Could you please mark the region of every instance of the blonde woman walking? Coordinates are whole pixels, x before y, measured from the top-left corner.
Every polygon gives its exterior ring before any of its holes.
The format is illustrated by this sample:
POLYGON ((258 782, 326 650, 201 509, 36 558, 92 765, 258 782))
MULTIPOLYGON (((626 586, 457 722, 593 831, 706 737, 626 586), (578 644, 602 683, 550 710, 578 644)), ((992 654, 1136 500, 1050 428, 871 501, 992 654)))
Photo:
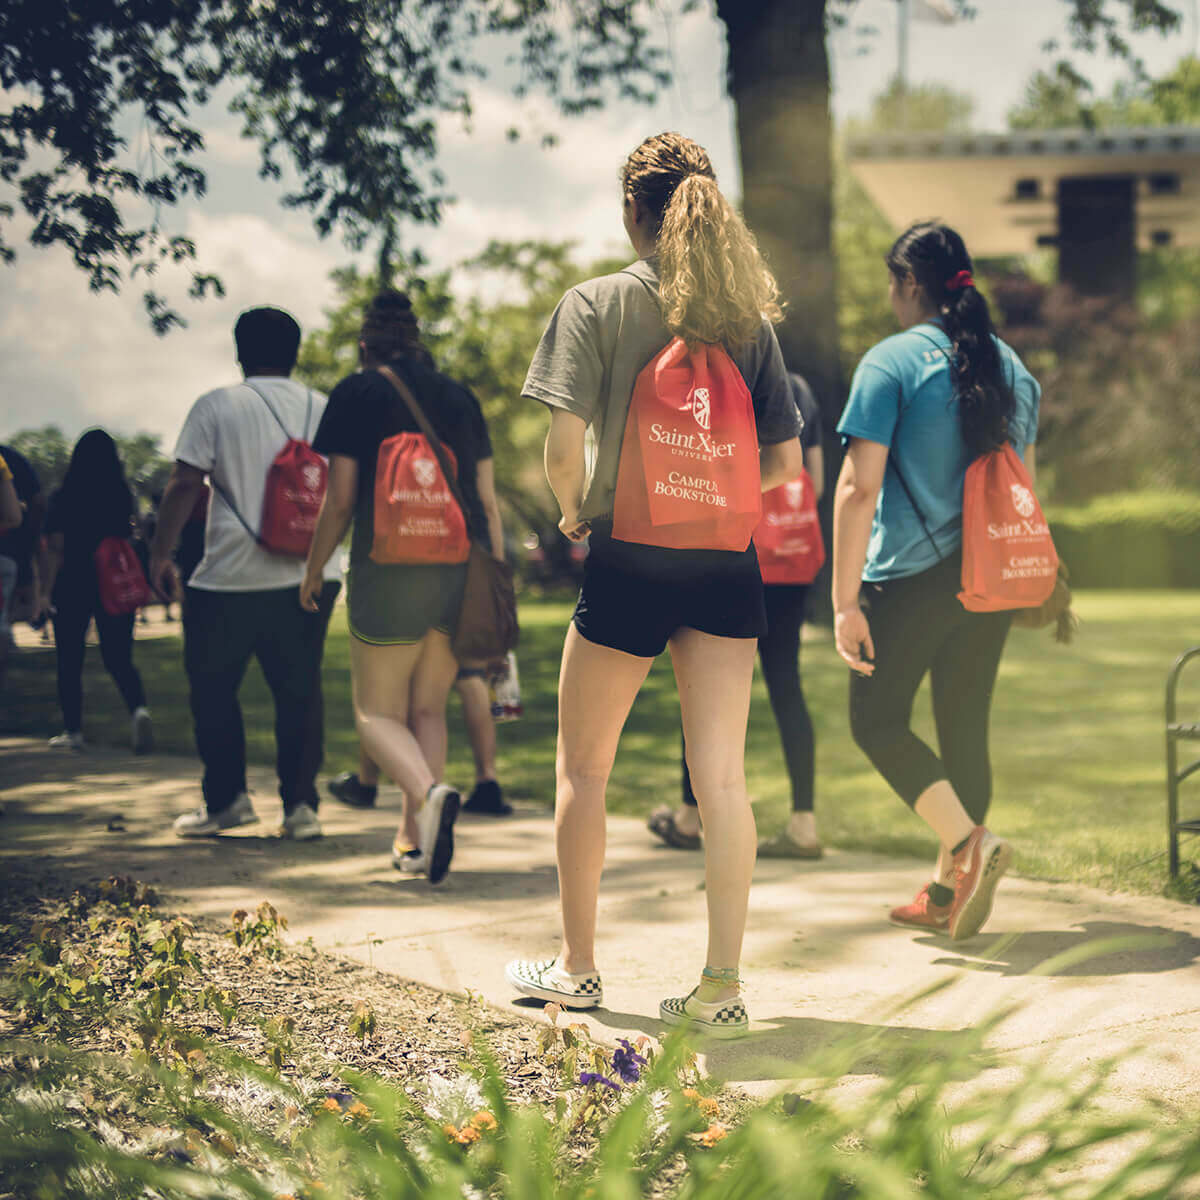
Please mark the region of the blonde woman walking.
POLYGON ((755 826, 746 795, 743 755, 754 655, 766 627, 762 582, 749 534, 684 548, 626 532, 621 499, 633 449, 647 475, 640 503, 724 508, 715 479, 725 454, 749 454, 749 471, 732 480, 735 490, 749 482, 756 522, 760 492, 796 476, 801 466, 800 421, 772 323, 781 317, 776 286, 743 222, 720 192, 706 151, 684 136, 667 132, 644 141, 621 169, 624 226, 639 260, 624 271, 585 282, 563 296, 530 366, 523 393, 551 409, 545 469, 562 511, 561 530, 572 540, 592 539, 578 604, 566 637, 560 674, 556 776, 556 842, 563 929, 562 945, 553 960, 510 962, 506 976, 518 992, 573 1008, 597 1007, 604 997, 594 954, 597 902, 605 848, 605 792, 624 722, 656 656, 669 647, 678 688, 690 770, 705 831, 709 940, 699 984, 686 997, 663 1000, 659 1016, 670 1024, 688 1020, 720 1036, 738 1036, 749 1026, 738 971, 755 850, 755 826), (728 354, 733 377, 726 388, 692 386, 677 406, 681 429, 641 423, 630 401, 647 388, 652 403, 668 403, 672 365, 691 361, 698 382, 702 363, 717 381, 728 354), (716 429, 735 392, 745 405, 741 439, 721 441, 716 429), (671 467, 649 485, 651 455, 671 467), (590 433, 597 449, 589 470, 584 438, 590 433))

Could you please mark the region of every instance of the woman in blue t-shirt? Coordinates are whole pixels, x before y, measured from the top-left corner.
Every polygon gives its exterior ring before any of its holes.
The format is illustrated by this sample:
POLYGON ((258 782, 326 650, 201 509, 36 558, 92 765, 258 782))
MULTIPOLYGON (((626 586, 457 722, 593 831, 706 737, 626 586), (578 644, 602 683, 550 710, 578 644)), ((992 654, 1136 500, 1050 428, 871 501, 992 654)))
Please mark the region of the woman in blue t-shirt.
POLYGON ((904 926, 947 931, 956 941, 978 932, 990 914, 995 888, 1011 857, 1010 846, 983 827, 991 796, 988 730, 992 692, 1012 613, 968 613, 958 600, 962 551, 962 497, 966 467, 978 456, 1012 441, 1032 476, 1040 389, 1010 348, 995 335, 986 301, 972 279, 972 263, 960 235, 942 224, 917 224, 901 235, 887 256, 890 302, 903 331, 875 345, 860 361, 839 430, 848 445, 834 500, 834 603, 837 649, 851 668, 850 717, 854 739, 891 786, 934 830, 941 844, 934 877, 911 902, 892 911, 891 920, 904 926), (912 700, 929 671, 940 756, 910 730, 912 700))

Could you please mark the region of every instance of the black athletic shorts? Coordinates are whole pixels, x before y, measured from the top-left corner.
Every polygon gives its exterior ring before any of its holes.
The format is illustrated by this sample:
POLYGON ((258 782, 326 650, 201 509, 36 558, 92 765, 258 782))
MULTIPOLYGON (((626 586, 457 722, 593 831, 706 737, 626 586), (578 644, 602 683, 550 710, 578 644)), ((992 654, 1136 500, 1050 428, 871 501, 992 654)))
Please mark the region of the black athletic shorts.
POLYGON ((742 554, 719 551, 682 551, 635 545, 611 539, 606 523, 594 522, 589 554, 573 620, 578 632, 589 641, 645 659, 658 656, 678 629, 689 628, 720 637, 758 639, 767 629, 762 580, 753 544, 742 554))
POLYGON ((466 565, 426 564, 378 564, 368 560, 351 566, 347 581, 348 620, 351 633, 360 640, 370 644, 387 645, 417 643, 432 628, 452 636, 456 630, 466 577, 466 565))

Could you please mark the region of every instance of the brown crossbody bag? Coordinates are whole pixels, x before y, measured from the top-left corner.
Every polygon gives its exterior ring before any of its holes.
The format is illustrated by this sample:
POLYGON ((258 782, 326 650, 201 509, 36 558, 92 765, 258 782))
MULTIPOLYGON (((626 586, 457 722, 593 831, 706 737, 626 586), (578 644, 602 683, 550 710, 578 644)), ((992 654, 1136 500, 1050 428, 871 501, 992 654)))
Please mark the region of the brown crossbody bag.
MULTIPOLYGON (((472 537, 466 567, 466 583, 456 631, 450 647, 460 663, 489 663, 501 660, 519 643, 519 629, 512 567, 496 558, 472 537)), ((443 474, 465 517, 468 513, 466 502, 441 441, 428 420, 411 389, 397 373, 387 366, 377 368, 401 396, 438 459, 443 474)))

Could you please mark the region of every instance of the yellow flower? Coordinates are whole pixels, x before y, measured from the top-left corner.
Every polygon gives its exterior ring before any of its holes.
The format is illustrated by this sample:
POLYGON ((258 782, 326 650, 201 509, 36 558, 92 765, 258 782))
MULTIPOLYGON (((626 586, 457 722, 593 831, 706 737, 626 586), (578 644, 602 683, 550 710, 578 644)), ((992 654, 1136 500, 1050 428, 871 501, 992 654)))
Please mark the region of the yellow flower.
POLYGON ((448 1123, 443 1126, 443 1131, 444 1133, 450 1141, 455 1141, 457 1137, 458 1131, 457 1127, 452 1124, 448 1123))
POLYGON ((331 1097, 326 1097, 322 1104, 322 1108, 326 1111, 331 1112, 341 1112, 341 1106, 335 1098, 331 1097))
POLYGON ((371 1112, 369 1108, 361 1101, 355 1101, 347 1111, 347 1115, 352 1118, 365 1120, 370 1118, 371 1112))
POLYGON ((699 1092, 695 1089, 690 1087, 682 1090, 681 1094, 683 1098, 697 1105, 702 1098, 699 1092))
POLYGON ((468 1145, 478 1140, 480 1136, 479 1130, 469 1124, 460 1129, 449 1123, 443 1126, 443 1131, 451 1142, 463 1145, 468 1145))
POLYGON ((480 1131, 486 1130, 490 1132, 496 1130, 498 1126, 496 1118, 489 1111, 480 1111, 473 1115, 469 1124, 480 1131))
POLYGON ((711 1117, 715 1117, 719 1112, 719 1104, 715 1099, 709 1098, 700 1098, 697 1102, 697 1106, 701 1114, 711 1117))

